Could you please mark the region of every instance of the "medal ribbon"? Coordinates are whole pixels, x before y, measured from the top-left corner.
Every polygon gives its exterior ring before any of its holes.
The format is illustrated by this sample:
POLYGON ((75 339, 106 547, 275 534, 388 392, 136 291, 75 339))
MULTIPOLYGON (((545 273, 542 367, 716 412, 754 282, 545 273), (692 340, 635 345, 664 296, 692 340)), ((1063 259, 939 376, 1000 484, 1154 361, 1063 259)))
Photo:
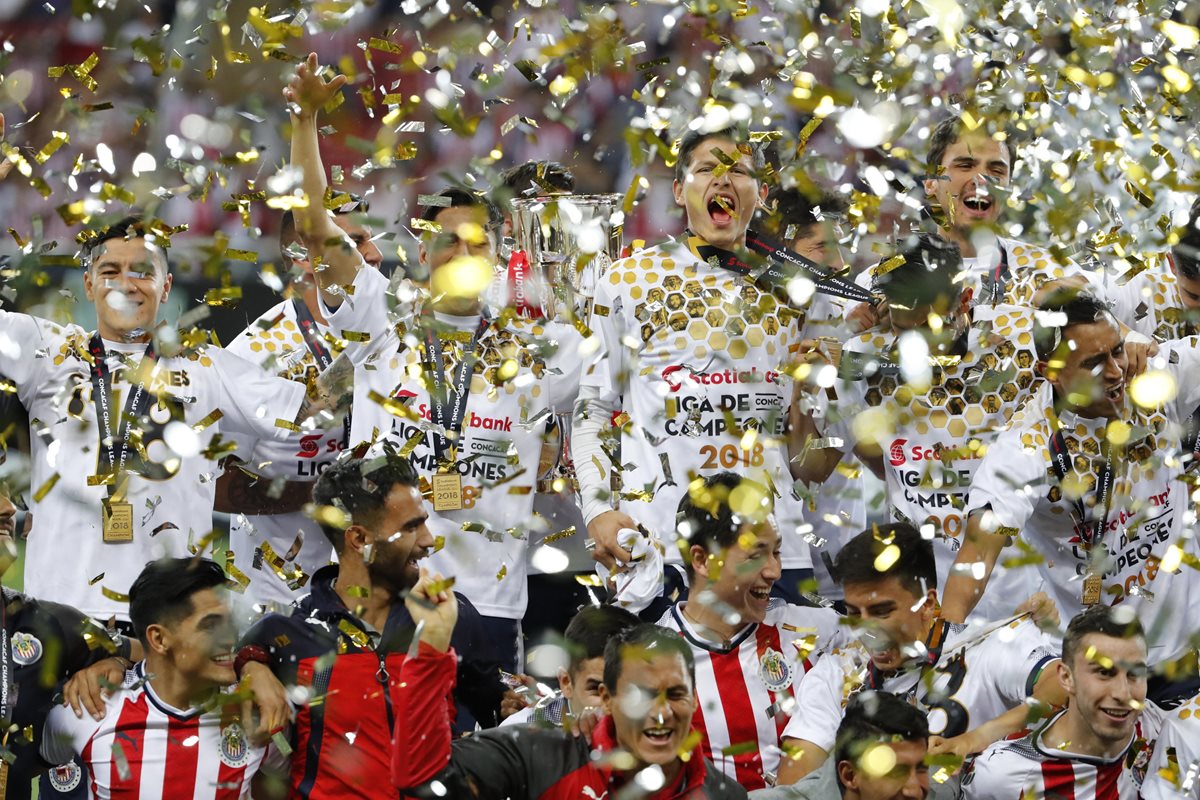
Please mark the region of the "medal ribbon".
POLYGON ((118 421, 115 434, 111 416, 111 374, 107 364, 105 347, 98 333, 92 335, 89 346, 92 362, 90 369, 100 437, 100 474, 105 475, 117 475, 115 479, 107 485, 109 497, 115 494, 120 476, 124 474, 126 461, 131 448, 130 439, 136 420, 146 413, 150 400, 149 384, 157 358, 152 341, 147 347, 136 372, 138 383, 133 383, 121 417, 118 421))
MULTIPOLYGON (((0 591, 0 720, 7 722, 9 718, 9 701, 12 677, 10 665, 11 661, 11 648, 10 639, 7 628, 7 606, 8 596, 6 592, 0 591)), ((4 788, 1 783, 0 788, 4 788)))
POLYGON ((779 287, 786 289, 788 282, 797 275, 804 274, 816 282, 816 292, 878 305, 879 299, 869 291, 798 254, 768 241, 752 231, 748 231, 746 237, 746 247, 751 252, 765 257, 765 263, 757 268, 747 264, 734 252, 716 247, 693 235, 688 235, 686 242, 689 249, 697 258, 741 275, 749 276, 756 282, 772 288, 779 287))
MULTIPOLYGON (((1103 509, 1103 517, 1087 523, 1086 508, 1082 495, 1073 501, 1076 533, 1087 548, 1102 541, 1107 531, 1112 503, 1113 486, 1115 473, 1111 466, 1111 448, 1106 439, 1102 447, 1102 459, 1096 480, 1097 505, 1103 509)), ((1056 423, 1054 433, 1050 440, 1051 461, 1053 469, 1061 484, 1073 467, 1061 429, 1056 423)))
MULTIPOLYGON (((315 319, 305 303, 298 299, 293 299, 293 306, 301 333, 310 352, 320 371, 324 371, 331 365, 333 358, 321 337, 315 319)), ((352 420, 351 411, 347 410, 343 420, 343 447, 349 447, 352 420)))
MULTIPOLYGON (((483 315, 468 345, 464 347, 461 361, 453 378, 453 386, 447 386, 444 351, 437 331, 430 326, 425 335, 425 366, 430 382, 431 421, 436 425, 443 427, 447 434, 453 434, 457 443, 465 418, 471 378, 478 358, 477 351, 481 338, 491 323, 487 315, 483 315)), ((447 436, 435 434, 433 438, 434 449, 439 462, 445 462, 452 447, 447 436)))

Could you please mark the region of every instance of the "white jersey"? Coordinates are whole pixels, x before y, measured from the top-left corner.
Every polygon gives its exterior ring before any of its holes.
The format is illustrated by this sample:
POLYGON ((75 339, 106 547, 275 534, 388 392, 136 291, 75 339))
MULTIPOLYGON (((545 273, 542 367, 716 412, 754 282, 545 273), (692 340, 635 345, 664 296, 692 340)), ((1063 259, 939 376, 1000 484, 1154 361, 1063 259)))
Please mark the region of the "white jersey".
MULTIPOLYGON (((220 348, 202 347, 182 356, 157 358, 147 415, 150 421, 140 439, 146 455, 131 447, 126 467, 129 472, 127 499, 132 505, 133 541, 106 544, 102 538, 102 502, 108 489, 95 481, 100 469, 101 437, 90 374, 89 333, 74 325, 63 326, 24 314, 0 311, 0 370, 17 386, 17 395, 31 418, 33 526, 26 551, 25 588, 30 595, 70 605, 98 619, 128 619, 127 590, 148 561, 167 556, 185 556, 211 532, 217 461, 228 454, 223 446, 210 448, 218 435, 237 430, 260 438, 285 437, 304 400, 304 387, 269 375, 220 348)), ((113 429, 117 426, 146 345, 104 342, 112 384, 113 429)))
MULTIPOLYGON (((599 340, 599 349, 585 362, 582 386, 597 389, 599 399, 622 410, 615 422, 621 426, 619 469, 600 464, 600 473, 619 476, 619 507, 664 542, 667 561, 679 563, 681 556, 674 544, 676 509, 690 478, 729 470, 784 490, 774 509, 781 522, 793 524, 802 517, 787 487, 792 485, 783 438, 791 389, 784 370, 799 345, 804 314, 755 286, 748 278, 699 259, 678 242, 668 242, 615 262, 599 280, 589 326, 599 340)), ((793 533, 785 528, 780 533, 786 541, 793 533)))
MULTIPOLYGON (((507 322, 489 321, 481 333, 458 448, 456 467, 462 483, 462 510, 430 510, 429 529, 445 546, 428 559, 428 568, 456 578, 456 589, 468 597, 482 615, 520 619, 527 606, 526 551, 531 532, 532 506, 545 431, 554 411, 563 409, 576 391, 557 359, 577 358, 574 353, 552 352, 552 343, 542 327, 529 320, 517 319, 507 322)), ((392 329, 386 304, 387 279, 376 270, 362 268, 354 279, 354 294, 326 319, 340 338, 371 340, 366 348, 355 348, 355 380, 351 444, 384 437, 410 456, 425 487, 438 469, 430 396, 424 377, 424 344, 411 319, 401 321, 404 337, 392 329)), ((445 380, 450 384, 461 362, 464 345, 481 326, 481 317, 434 316, 447 333, 443 338, 445 380)))
MULTIPOLYGON (((839 381, 836 405, 841 421, 830 429, 834 436, 876 447, 882 451, 889 505, 894 516, 918 527, 931 525, 940 586, 945 586, 962 541, 967 500, 976 470, 997 433, 1042 381, 1035 372, 1032 313, 1010 305, 976 305, 972 321, 961 343, 961 354, 932 358, 928 372, 904 379, 909 366, 896 356, 897 338, 872 330, 846 342, 842 361, 849 369, 848 361, 865 366, 867 377, 839 381), (886 365, 873 372, 872 363, 900 364, 900 370, 886 365)), ((1018 604, 1038 589, 1038 574, 1031 566, 1007 569, 998 564, 973 617, 986 622, 1010 618, 1018 604)))
MULTIPOLYGON (((237 569, 250 580, 245 594, 255 602, 287 606, 307 591, 306 584, 291 589, 287 581, 301 582, 330 561, 332 547, 318 524, 300 511, 275 515, 231 515, 230 546, 237 569), (271 554, 288 561, 278 572, 271 567, 271 554)), ((286 300, 269 309, 224 348, 274 374, 306 386, 321 371, 303 336, 292 300, 286 300)), ((341 417, 323 429, 297 434, 284 440, 274 438, 239 441, 239 450, 248 454, 245 467, 267 479, 282 478, 289 481, 314 481, 336 458, 344 446, 344 425, 341 417)), ((338 344, 327 327, 316 321, 316 328, 330 356, 337 356, 338 344)))
MULTIPOLYGON (((1066 496, 1054 469, 1051 452, 1054 428, 1050 416, 1053 400, 1050 384, 1044 384, 992 444, 976 473, 968 504, 972 514, 990 510, 990 522, 1010 530, 1042 556, 1038 566, 1046 590, 1067 620, 1084 610, 1084 577, 1090 569, 1103 573, 1101 597, 1106 604, 1135 603, 1148 635, 1150 664, 1159 664, 1183 652, 1193 627, 1186 611, 1189 607, 1189 586, 1195 581, 1189 570, 1173 573, 1158 568, 1172 543, 1188 546, 1183 539, 1188 490, 1180 481, 1180 464, 1166 458, 1180 446, 1180 427, 1200 402, 1200 352, 1193 337, 1164 347, 1162 366, 1179 388, 1173 400, 1153 410, 1140 409, 1126 396, 1123 420, 1132 426, 1133 437, 1126 446, 1126 455, 1114 464, 1113 492, 1107 527, 1098 546, 1086 547, 1076 529, 1077 504, 1066 496)), ((1093 488, 1102 458, 1100 444, 1109 420, 1084 418, 1065 410, 1059 418, 1068 455, 1085 485, 1082 495, 1088 524, 1098 523, 1104 510, 1096 506, 1093 488)))
POLYGON ((749 790, 773 784, 780 760, 780 736, 788 719, 804 715, 803 705, 796 705, 795 694, 820 650, 840 642, 838 615, 830 609, 792 605, 778 599, 772 599, 763 622, 747 625, 727 642, 715 643, 703 637, 683 613, 686 602, 671 607, 657 624, 678 631, 689 644, 695 658, 696 692, 699 703, 694 719, 694 728, 701 732, 703 753, 723 772, 749 790))
POLYGON ((1051 641, 1029 620, 1017 621, 979 633, 938 620, 926 644, 932 666, 917 666, 890 676, 882 676, 873 665, 865 647, 858 643, 822 655, 800 686, 797 697, 800 710, 792 719, 783 733, 786 738, 806 740, 831 753, 846 706, 852 696, 863 689, 882 690, 910 698, 928 713, 931 734, 948 738, 965 733, 1023 703, 1029 697, 1044 666, 1059 657, 1051 641))
POLYGON ((1128 746, 1118 756, 1107 759, 1086 756, 1071 752, 1069 742, 1052 747, 1045 733, 1067 710, 1060 712, 1038 729, 1022 737, 998 742, 967 763, 961 785, 961 797, 965 800, 989 800, 1000 797, 1027 800, 1170 800, 1200 797, 1199 781, 1186 781, 1189 768, 1195 770, 1200 742, 1200 719, 1196 715, 1197 707, 1194 700, 1174 712, 1167 712, 1152 703, 1147 703, 1128 746))
POLYGON ((276 773, 284 773, 286 761, 273 746, 259 747, 251 744, 239 722, 222 718, 221 713, 176 709, 161 700, 145 677, 143 663, 127 674, 124 687, 105 698, 105 718, 97 721, 87 714, 78 719, 69 707, 57 705, 50 712, 45 725, 40 754, 48 763, 65 765, 54 772, 53 782, 64 792, 82 782, 91 800, 131 797, 141 800, 239 800, 250 796, 252 777, 264 766, 276 773), (77 756, 83 765, 83 776, 70 761, 77 756))
POLYGON ((1170 253, 1161 253, 1153 265, 1136 275, 1124 284, 1110 291, 1113 312, 1117 319, 1136 332, 1161 341, 1170 341, 1194 335, 1198 332, 1195 325, 1189 322, 1179 294, 1180 288, 1169 263, 1170 253))

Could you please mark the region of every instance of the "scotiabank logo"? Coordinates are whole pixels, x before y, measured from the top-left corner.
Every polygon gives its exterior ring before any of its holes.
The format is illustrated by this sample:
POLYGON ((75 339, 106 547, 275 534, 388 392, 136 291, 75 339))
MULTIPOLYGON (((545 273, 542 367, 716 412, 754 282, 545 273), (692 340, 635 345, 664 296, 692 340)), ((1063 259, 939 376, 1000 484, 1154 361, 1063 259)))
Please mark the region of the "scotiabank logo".
POLYGON ((715 385, 731 385, 745 383, 763 383, 778 384, 779 372, 772 369, 761 373, 755 366, 748 371, 739 371, 728 369, 706 372, 699 372, 686 365, 672 365, 663 369, 661 376, 667 384, 671 392, 677 392, 687 383, 706 386, 715 385))
POLYGON ((418 395, 414 392, 402 389, 395 392, 394 397, 401 400, 407 400, 415 397, 418 395))
POLYGON ((892 442, 889 448, 889 463, 894 466, 899 466, 904 464, 906 460, 903 449, 908 440, 899 438, 892 442))
POLYGON ((302 437, 300 441, 300 448, 296 455, 301 458, 314 458, 320 453, 320 442, 324 438, 324 434, 307 434, 302 437))
MULTIPOLYGON (((473 428, 492 431, 505 432, 511 432, 512 426, 512 419, 505 417, 492 417, 477 415, 473 411, 469 411, 463 427, 464 429, 473 428)), ((431 419, 431 410, 427 404, 422 403, 418 408, 420 415, 427 420, 431 419)))

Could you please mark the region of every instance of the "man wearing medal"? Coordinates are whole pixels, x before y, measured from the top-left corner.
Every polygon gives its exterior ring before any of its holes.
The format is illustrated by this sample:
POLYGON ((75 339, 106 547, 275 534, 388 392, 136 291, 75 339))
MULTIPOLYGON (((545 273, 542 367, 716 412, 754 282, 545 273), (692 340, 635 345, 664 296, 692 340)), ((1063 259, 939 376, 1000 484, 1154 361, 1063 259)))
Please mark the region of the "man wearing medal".
MULTIPOLYGON (((250 454, 246 461, 228 465, 218 484, 217 510, 231 513, 230 543, 236 580, 247 580, 245 596, 253 602, 284 608, 308 591, 308 578, 330 561, 331 550, 318 524, 300 511, 310 499, 312 484, 346 446, 350 423, 348 413, 331 416, 319 429, 301 432, 286 440, 239 441, 239 451, 250 454)), ((318 290, 310 260, 302 256, 292 211, 287 211, 280 225, 280 250, 283 263, 292 265, 294 279, 288 290, 290 296, 264 313, 226 346, 229 351, 277 375, 307 385, 330 366, 342 347, 329 330, 317 299, 318 290)), ((332 210, 335 224, 350 237, 364 262, 377 270, 383 260, 362 217, 369 210, 364 198, 347 193, 340 196, 332 210)))
POLYGON ((127 589, 145 563, 158 557, 188 555, 190 545, 200 546, 211 529, 216 461, 224 449, 217 435, 234 430, 260 438, 282 438, 313 410, 302 385, 273 377, 223 350, 189 343, 189 336, 167 328, 155 333, 159 307, 167 299, 172 283, 165 249, 168 232, 163 223, 128 218, 88 238, 82 253, 86 296, 95 306, 98 330, 91 332, 18 313, 0 311, 0 334, 11 344, 0 353, 0 371, 10 378, 32 421, 32 524, 26 555, 25 588, 32 596, 64 602, 103 622, 114 617, 119 627, 128 625, 127 589))
MULTIPOLYGON (((1190 546, 1184 530, 1189 488, 1179 480, 1183 467, 1178 456, 1183 425, 1200 402, 1200 354, 1191 338, 1165 347, 1144 375, 1128 383, 1125 377, 1126 359, 1117 322, 1104 304, 1085 293, 1044 306, 1035 332, 1039 371, 1047 379, 989 448, 976 473, 969 499, 967 534, 946 586, 943 605, 946 618, 960 622, 972 612, 1009 537, 1018 536, 1038 557, 1037 569, 1063 615, 1073 616, 1095 604, 1134 606, 1148 633, 1149 665, 1156 667, 1188 654, 1195 578, 1179 566, 1190 546)), ((1162 699, 1161 687, 1152 686, 1151 697, 1162 699)))
MULTIPOLYGON (((494 314, 480 300, 494 274, 501 216, 492 204, 464 189, 450 188, 429 197, 416 225, 421 231, 418 259, 429 271, 428 291, 405 281, 393 291, 379 271, 368 269, 325 209, 316 204, 296 209, 297 228, 314 264, 326 318, 335 335, 348 342, 344 355, 354 362, 352 446, 385 438, 412 458, 433 508, 428 527, 445 545, 430 557, 433 568, 455 577, 455 588, 471 601, 485 619, 492 652, 486 654, 512 673, 522 666, 520 621, 527 606, 526 566, 528 542, 537 523, 531 510, 545 431, 555 409, 569 407, 570 382, 560 378, 570 370, 556 365, 558 344, 538 321, 494 314), (419 295, 431 296, 419 313, 413 311, 419 295)), ((293 113, 292 163, 303 170, 303 190, 310 199, 325 195, 326 180, 319 152, 316 113, 344 84, 343 75, 325 81, 314 54, 299 66, 285 93, 293 113)))

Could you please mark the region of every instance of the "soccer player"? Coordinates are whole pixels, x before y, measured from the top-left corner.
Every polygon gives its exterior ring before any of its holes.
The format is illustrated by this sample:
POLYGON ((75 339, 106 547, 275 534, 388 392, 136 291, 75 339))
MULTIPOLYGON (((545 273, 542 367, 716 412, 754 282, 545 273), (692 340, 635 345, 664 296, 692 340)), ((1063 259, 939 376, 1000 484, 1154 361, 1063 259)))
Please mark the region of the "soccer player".
POLYGON ((1200 227, 1200 198, 1192 204, 1187 222, 1180 234, 1179 241, 1162 254, 1161 261, 1139 273, 1110 292, 1113 302, 1113 313, 1121 322, 1141 334, 1164 342, 1196 335, 1200 330, 1196 323, 1200 317, 1200 227))
POLYGON ((159 309, 171 290, 165 235, 155 224, 129 218, 93 236, 83 248, 84 288, 97 313, 98 327, 93 333, 19 313, 0 312, 0 334, 9 344, 0 355, 0 370, 17 388, 17 395, 37 425, 32 438, 33 525, 26 552, 25 588, 31 595, 68 604, 101 621, 113 617, 128 629, 128 607, 123 597, 146 561, 166 555, 183 555, 211 531, 218 448, 209 448, 218 434, 234 431, 265 440, 284 437, 312 412, 303 385, 273 377, 220 348, 180 346, 176 332, 164 329, 155 340, 159 309))
MULTIPOLYGON (((414 463, 434 492, 430 528, 446 545, 430 559, 433 566, 455 576, 458 588, 486 618, 486 653, 510 672, 517 672, 523 660, 520 623, 527 606, 526 563, 534 492, 546 426, 555 410, 568 407, 574 387, 555 360, 569 357, 536 321, 492 315, 480 300, 497 258, 498 209, 487 201, 461 189, 448 189, 422 211, 423 230, 417 256, 429 270, 431 299, 419 314, 402 314, 395 322, 388 306, 387 280, 377 270, 363 269, 361 259, 341 245, 325 246, 318 275, 323 303, 337 309, 326 318, 338 337, 367 343, 349 349, 355 361, 352 444, 384 437, 411 448, 414 463)), ((325 179, 317 147, 315 114, 342 84, 342 75, 328 83, 318 76, 315 55, 299 67, 287 91, 297 115, 293 121, 293 163, 302 167, 308 196, 323 197, 325 179)), ((297 208, 297 226, 312 256, 331 237, 342 236, 326 212, 302 214, 297 208)))
MULTIPOLYGON (((239 441, 239 451, 249 454, 241 464, 229 464, 219 480, 217 510, 231 513, 230 544, 235 569, 249 580, 245 594, 253 603, 284 608, 301 595, 308 580, 319 567, 329 563, 330 551, 327 540, 316 523, 301 512, 302 505, 310 500, 312 483, 347 444, 348 424, 343 415, 336 415, 319 428, 284 440, 239 441)), ((331 334, 320 307, 311 262, 294 254, 299 241, 292 211, 286 211, 280 226, 280 251, 284 264, 290 264, 295 276, 288 290, 291 296, 264 313, 226 346, 227 350, 280 376, 306 385, 333 363, 341 346, 331 334)), ((369 211, 364 198, 352 194, 332 210, 336 225, 350 237, 366 265, 378 269, 383 259, 360 215, 369 211)))
MULTIPOLYGON (((803 510, 803 518, 794 525, 783 522, 782 576, 772 591, 792 603, 802 604, 800 588, 808 577, 806 563, 811 561, 820 596, 840 599, 840 590, 829 574, 828 566, 849 537, 866 526, 865 483, 862 474, 863 466, 852 454, 852 443, 844 443, 843 462, 813 489, 803 510), (803 537, 789 533, 801 525, 808 535, 803 537)), ((788 243, 792 250, 817 264, 840 272, 845 266, 839 246, 840 222, 847 209, 846 201, 834 194, 824 194, 813 200, 801 189, 777 190, 768 199, 768 207, 773 209, 772 218, 780 229, 777 238, 788 243)), ((802 338, 832 343, 835 348, 851 337, 845 321, 845 300, 830 294, 814 294, 807 315, 802 338)))
MULTIPOLYGON (((317 571, 311 582, 311 592, 296 604, 290 615, 268 614, 245 634, 237 658, 240 674, 261 688, 278 680, 303 699, 297 711, 290 782, 292 795, 317 800, 347 797, 378 798, 393 797, 388 769, 402 664, 410 647, 414 624, 402 599, 418 580, 418 565, 435 546, 415 471, 406 458, 386 453, 376 457, 339 459, 321 475, 313 489, 317 515, 340 560, 317 571)), ((462 620, 454 636, 461 657, 456 698, 482 725, 496 725, 504 691, 495 662, 486 660, 480 617, 465 598, 456 594, 462 620)))
POLYGON ((236 682, 233 665, 236 633, 225 593, 225 575, 216 563, 203 558, 172 558, 149 563, 130 587, 130 616, 147 658, 127 674, 124 687, 108 696, 104 718, 77 718, 68 707, 55 707, 47 720, 40 750, 46 762, 60 764, 80 755, 83 763, 90 797, 138 797, 249 798, 253 783, 255 797, 283 797, 281 780, 267 780, 281 775, 287 764, 273 745, 257 746, 247 738, 247 725, 230 711, 240 705, 221 690, 236 682))
POLYGON ((948 623, 939 617, 936 572, 931 544, 909 525, 897 524, 863 530, 840 552, 834 568, 845 595, 847 622, 859 627, 859 642, 821 655, 797 691, 797 709, 783 733, 785 756, 779 770, 779 783, 792 783, 820 766, 835 746, 836 733, 850 698, 861 690, 884 690, 914 701, 928 712, 930 732, 939 738, 939 750, 965 756, 1025 727, 1028 697, 1051 705, 1060 701, 1050 665, 1058 658, 1050 641, 1030 619, 1020 619, 979 634, 948 623))
MULTIPOLYGON (((611 569, 617 561, 628 565, 632 555, 618 544, 619 531, 642 526, 663 545, 669 565, 684 561, 675 540, 674 513, 690 479, 732 468, 767 486, 790 486, 783 438, 790 392, 781 373, 794 354, 804 316, 781 291, 759 287, 745 274, 708 263, 681 241, 671 241, 615 262, 599 282, 589 325, 599 345, 586 362, 573 427, 573 453, 594 559, 611 569)), ((684 209, 690 236, 723 250, 743 248, 754 211, 766 196, 767 186, 758 178, 763 156, 732 130, 688 132, 681 141, 674 185, 675 202, 684 209)), ((780 517, 793 518, 782 506, 798 503, 788 491, 778 500, 780 517)))
POLYGON ((831 609, 794 605, 770 595, 780 576, 780 536, 771 517, 771 499, 766 487, 726 471, 691 481, 678 511, 678 535, 688 543, 688 599, 673 606, 658 623, 679 632, 690 646, 695 663, 697 708, 693 725, 702 735, 702 750, 726 775, 751 791, 772 784, 779 765, 780 735, 788 719, 803 712, 793 697, 810 667, 810 655, 831 644, 838 631, 838 615, 831 609))
POLYGON ((638 624, 609 641, 605 651, 604 683, 601 691, 606 714, 593 732, 591 743, 554 728, 504 727, 452 741, 446 700, 453 683, 454 654, 450 647, 457 609, 439 576, 425 574, 406 600, 413 618, 422 624, 418 654, 403 665, 401 692, 396 705, 396 744, 393 756, 393 778, 402 797, 448 797, 477 800, 576 800, 582 797, 605 798, 629 791, 663 800, 746 798, 746 792, 696 752, 688 741, 696 700, 691 649, 674 633, 650 624, 638 624), (594 759, 595 750, 607 757, 594 759))
POLYGON ((607 605, 598 607, 587 606, 579 610, 563 632, 563 643, 568 655, 568 667, 558 671, 559 691, 504 719, 501 725, 509 725, 530 723, 560 727, 564 727, 564 720, 577 719, 583 711, 600 707, 602 700, 600 689, 603 684, 603 659, 605 647, 608 641, 639 622, 635 615, 618 606, 607 605))
POLYGON ((1178 480, 1182 466, 1170 455, 1178 449, 1182 425, 1200 402, 1200 352, 1186 339, 1158 358, 1150 377, 1173 386, 1171 392, 1146 392, 1136 404, 1127 394, 1126 359, 1117 322, 1104 304, 1087 293, 1046 305, 1034 332, 1042 385, 991 444, 975 474, 968 503, 967 532, 944 591, 944 615, 951 621, 963 621, 973 609, 1010 536, 1018 536, 1041 557, 1036 566, 1061 613, 1073 616, 1092 604, 1133 604, 1150 635, 1149 662, 1156 666, 1189 651, 1192 575, 1159 568, 1173 545, 1183 546, 1187 488, 1178 480))
MULTIPOLYGON (((841 353, 841 379, 834 384, 835 400, 802 397, 794 406, 792 433, 793 475, 818 486, 834 473, 846 444, 886 482, 888 503, 896 519, 931 528, 940 585, 944 585, 963 538, 964 509, 976 470, 999 430, 1039 385, 1032 332, 1034 316, 1022 308, 1005 304, 971 305, 972 289, 961 284, 962 259, 955 245, 922 233, 903 240, 896 258, 884 260, 889 269, 876 276, 875 283, 892 308, 886 326, 847 340, 841 353), (824 405, 831 406, 823 421, 816 418, 824 405)), ((1037 590, 1037 572, 1032 567, 1000 568, 974 619, 994 621, 1010 617, 1016 604, 1037 590)))
POLYGON ((996 743, 969 763, 961 782, 963 800, 1018 796, 1025 800, 1048 800, 1067 796, 1081 800, 1200 797, 1194 778, 1187 780, 1188 769, 1194 770, 1200 747, 1200 719, 1191 713, 1168 714, 1147 699, 1147 651, 1144 628, 1129 609, 1096 605, 1072 619, 1063 640, 1063 658, 1056 668, 1057 678, 1070 700, 1065 708, 1025 737, 996 743))

